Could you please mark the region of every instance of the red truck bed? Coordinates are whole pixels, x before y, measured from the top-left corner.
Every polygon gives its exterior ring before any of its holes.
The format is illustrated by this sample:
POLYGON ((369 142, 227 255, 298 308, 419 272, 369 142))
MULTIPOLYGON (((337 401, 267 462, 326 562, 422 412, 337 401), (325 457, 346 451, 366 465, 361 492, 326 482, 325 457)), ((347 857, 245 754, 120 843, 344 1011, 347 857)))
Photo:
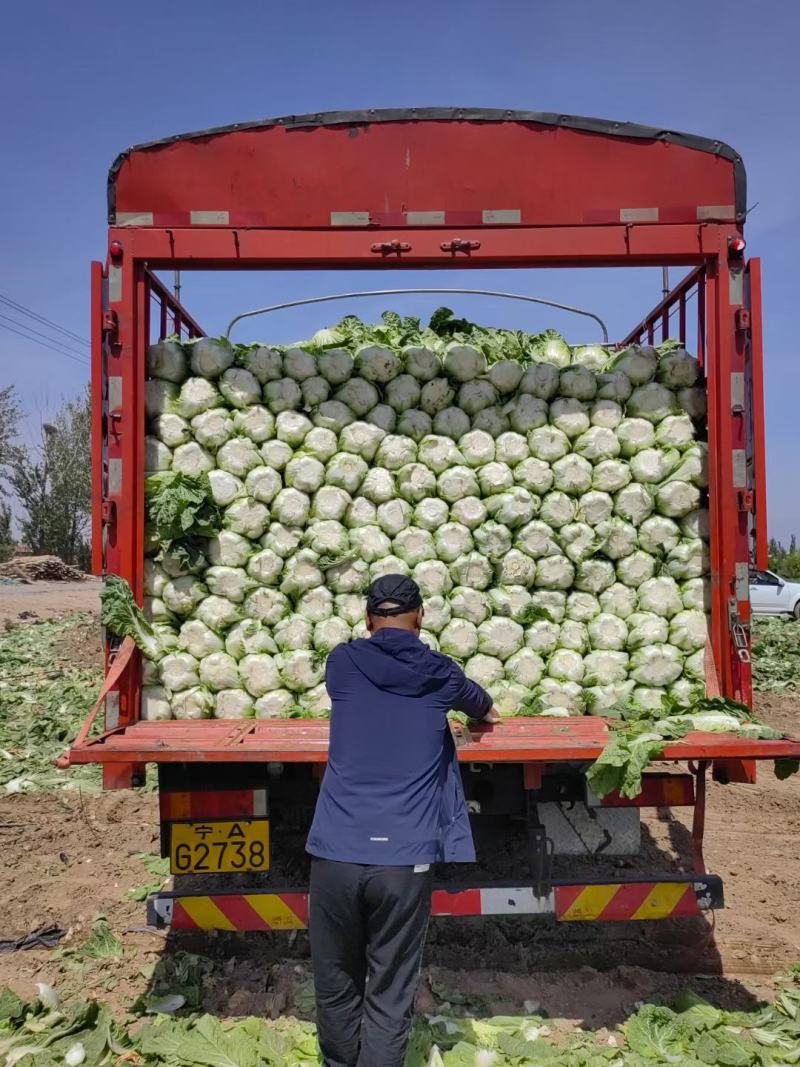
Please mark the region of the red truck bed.
MULTIPOLYGON (((329 724, 325 721, 291 720, 209 720, 201 721, 138 722, 88 740, 72 748, 70 756, 71 763, 140 762, 324 762, 327 757, 329 724)), ((462 762, 563 762, 596 760, 608 741, 608 725, 604 719, 589 716, 566 719, 512 719, 493 726, 476 726, 471 732, 471 742, 458 749, 462 762)), ((800 740, 750 740, 723 734, 693 733, 665 747, 665 760, 768 759, 800 756, 800 740)))

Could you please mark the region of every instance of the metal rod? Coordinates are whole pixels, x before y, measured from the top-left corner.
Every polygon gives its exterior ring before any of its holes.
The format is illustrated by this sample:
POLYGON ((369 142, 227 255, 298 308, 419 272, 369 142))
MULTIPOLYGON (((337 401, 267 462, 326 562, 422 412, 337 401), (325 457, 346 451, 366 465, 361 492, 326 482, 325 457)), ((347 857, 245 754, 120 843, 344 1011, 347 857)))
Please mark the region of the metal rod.
POLYGON ((669 295, 670 291, 669 274, 669 268, 665 265, 662 269, 662 297, 665 298, 669 295))
POLYGON ((703 842, 705 826, 706 800, 706 773, 710 761, 701 760, 695 765, 690 762, 689 768, 695 775, 695 803, 693 815, 692 834, 692 845, 693 867, 694 871, 699 874, 706 873, 706 866, 703 851, 703 842))
POLYGON ((244 312, 231 319, 224 336, 229 337, 234 326, 240 321, 244 319, 278 310, 318 303, 362 297, 414 294, 452 294, 497 297, 544 305, 591 318, 598 323, 602 331, 604 344, 609 344, 609 335, 606 325, 600 317, 590 311, 542 298, 500 291, 477 289, 447 288, 401 288, 369 291, 359 291, 328 295, 285 302, 244 312))

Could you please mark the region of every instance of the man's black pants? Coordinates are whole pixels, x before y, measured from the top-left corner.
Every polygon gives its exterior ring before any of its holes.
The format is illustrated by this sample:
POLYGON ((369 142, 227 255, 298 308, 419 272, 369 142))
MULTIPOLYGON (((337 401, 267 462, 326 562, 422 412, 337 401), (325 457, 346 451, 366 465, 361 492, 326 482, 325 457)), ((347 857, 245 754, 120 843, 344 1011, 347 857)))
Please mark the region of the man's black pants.
POLYGON ((432 871, 415 871, 414 867, 370 866, 313 859, 310 889, 310 933, 316 997, 319 1041, 326 1067, 402 1067, 411 1024, 416 990, 431 906, 432 871))

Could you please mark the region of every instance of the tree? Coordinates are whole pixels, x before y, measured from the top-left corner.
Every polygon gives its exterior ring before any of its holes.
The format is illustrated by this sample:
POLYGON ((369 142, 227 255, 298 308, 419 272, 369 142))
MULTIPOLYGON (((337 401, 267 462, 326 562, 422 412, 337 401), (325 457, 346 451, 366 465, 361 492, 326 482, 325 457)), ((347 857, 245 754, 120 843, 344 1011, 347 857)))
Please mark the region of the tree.
POLYGON ((788 551, 781 542, 774 539, 769 540, 769 568, 782 577, 789 580, 795 580, 800 579, 800 552, 797 548, 796 537, 793 533, 788 551))
POLYGON ((25 514, 20 523, 24 539, 35 554, 54 554, 69 563, 84 567, 88 566, 91 498, 90 463, 90 405, 88 389, 80 398, 65 402, 51 421, 43 423, 41 444, 34 448, 16 449, 9 463, 9 482, 25 514))
POLYGON ((0 563, 5 562, 13 557, 15 546, 15 540, 12 533, 12 515, 10 507, 3 501, 0 500, 0 563))
POLYGON ((14 443, 20 418, 20 411, 13 385, 0 390, 0 470, 8 463, 14 452, 14 443))
POLYGON ((16 453, 15 443, 20 415, 20 411, 13 385, 0 390, 0 563, 10 559, 14 552, 15 542, 12 533, 12 513, 4 482, 7 465, 16 453))

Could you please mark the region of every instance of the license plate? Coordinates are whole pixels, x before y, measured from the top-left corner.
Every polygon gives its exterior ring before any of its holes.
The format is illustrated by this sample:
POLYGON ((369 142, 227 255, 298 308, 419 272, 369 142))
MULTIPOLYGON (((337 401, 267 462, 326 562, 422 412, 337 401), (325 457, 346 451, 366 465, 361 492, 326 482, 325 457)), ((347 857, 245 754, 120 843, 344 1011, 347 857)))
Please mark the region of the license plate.
POLYGON ((170 824, 170 863, 172 874, 190 874, 265 871, 269 869, 269 820, 240 820, 231 821, 216 821, 174 822, 170 824))

